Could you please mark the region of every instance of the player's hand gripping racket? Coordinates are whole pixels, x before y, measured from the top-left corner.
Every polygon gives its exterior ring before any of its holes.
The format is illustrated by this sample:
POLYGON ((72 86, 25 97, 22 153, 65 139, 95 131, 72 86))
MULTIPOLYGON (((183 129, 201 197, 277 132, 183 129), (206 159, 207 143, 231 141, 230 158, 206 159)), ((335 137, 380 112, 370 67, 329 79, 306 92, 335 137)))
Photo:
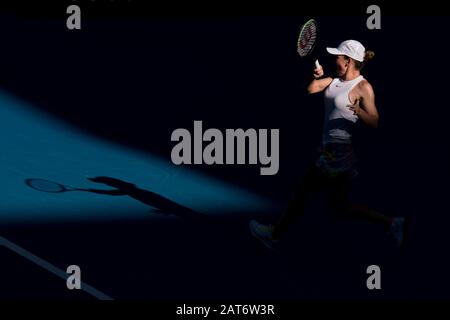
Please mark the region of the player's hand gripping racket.
MULTIPOLYGON (((312 52, 314 48, 316 42, 318 31, 318 24, 314 19, 310 19, 305 23, 302 26, 300 30, 298 39, 297 44, 297 51, 299 55, 303 58, 309 56, 312 52)), ((318 60, 315 58, 315 67, 320 68, 321 66, 318 60)))

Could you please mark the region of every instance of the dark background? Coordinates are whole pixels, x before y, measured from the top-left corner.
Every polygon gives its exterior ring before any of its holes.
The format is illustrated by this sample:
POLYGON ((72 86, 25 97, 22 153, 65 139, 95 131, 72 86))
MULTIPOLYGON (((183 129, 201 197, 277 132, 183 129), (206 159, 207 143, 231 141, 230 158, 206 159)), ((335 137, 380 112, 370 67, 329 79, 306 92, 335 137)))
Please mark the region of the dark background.
MULTIPOLYGON (((194 120, 203 120, 203 128, 280 128, 280 172, 274 176, 259 176, 259 166, 196 166, 191 168, 247 188, 282 203, 289 201, 294 186, 316 155, 322 127, 321 97, 307 97, 304 87, 313 67, 312 60, 298 58, 295 47, 299 26, 314 14, 320 26, 319 40, 315 52, 327 71, 333 70, 332 60, 325 53, 325 46, 336 46, 345 39, 357 39, 377 55, 363 72, 375 89, 381 120, 377 131, 358 126, 355 143, 360 162, 360 177, 353 194, 389 215, 413 217, 411 246, 403 253, 395 252, 374 227, 351 222, 329 221, 320 200, 312 203, 304 224, 296 226, 279 253, 268 253, 246 234, 246 217, 226 220, 214 225, 179 222, 169 229, 131 221, 100 225, 2 226, 4 235, 49 257, 54 244, 38 235, 49 232, 58 235, 79 261, 91 261, 103 247, 96 239, 99 231, 108 242, 109 251, 103 251, 104 259, 123 266, 125 278, 92 266, 88 278, 116 298, 425 298, 448 298, 450 260, 446 255, 449 240, 447 198, 449 170, 447 79, 448 57, 446 50, 447 17, 382 15, 382 30, 367 30, 365 8, 362 4, 349 14, 339 12, 317 15, 318 8, 296 12, 299 16, 194 16, 146 14, 138 4, 104 3, 82 5, 82 31, 66 30, 64 12, 14 8, 1 17, 0 84, 2 88, 31 102, 42 110, 94 135, 169 159, 172 146, 169 135, 177 128, 192 128, 194 120), (152 254, 165 263, 154 266, 152 257, 138 258, 132 251, 117 257, 115 235, 119 233, 132 244, 135 232, 146 228, 153 233, 144 241, 161 241, 160 250, 152 254), (385 286, 380 294, 365 290, 365 266, 378 263, 382 267, 385 286), (150 271, 163 276, 145 280, 131 295, 126 278, 150 271), (83 230, 85 244, 70 243, 70 236, 83 230), (201 268, 200 259, 214 261, 214 269, 201 268), (268 281, 267 291, 261 290, 260 283, 268 281), (170 253, 185 251, 175 259, 170 253), (117 278, 117 285, 111 285, 111 278, 117 278)), ((10 291, 1 293, 2 297, 42 297, 74 298, 62 290, 51 291, 53 278, 44 271, 33 270, 37 275, 19 285, 12 277, 5 280, 10 291), (43 290, 38 282, 48 278, 49 285, 43 290)), ((24 261, 5 258, 7 271, 16 274, 24 261)), ((63 257, 54 257, 54 262, 66 262, 63 257)))

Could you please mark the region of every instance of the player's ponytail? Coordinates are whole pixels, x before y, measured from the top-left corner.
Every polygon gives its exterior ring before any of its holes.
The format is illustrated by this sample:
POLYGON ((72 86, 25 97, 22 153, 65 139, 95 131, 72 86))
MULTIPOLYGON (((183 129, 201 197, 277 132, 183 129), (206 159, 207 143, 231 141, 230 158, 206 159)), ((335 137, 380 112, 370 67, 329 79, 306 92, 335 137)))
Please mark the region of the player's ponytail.
POLYGON ((365 54, 364 59, 364 63, 365 63, 369 61, 374 58, 375 54, 373 51, 366 51, 365 54))
POLYGON ((354 60, 356 69, 360 70, 364 67, 366 63, 374 58, 375 54, 373 51, 365 51, 364 61, 362 62, 361 62, 354 60))

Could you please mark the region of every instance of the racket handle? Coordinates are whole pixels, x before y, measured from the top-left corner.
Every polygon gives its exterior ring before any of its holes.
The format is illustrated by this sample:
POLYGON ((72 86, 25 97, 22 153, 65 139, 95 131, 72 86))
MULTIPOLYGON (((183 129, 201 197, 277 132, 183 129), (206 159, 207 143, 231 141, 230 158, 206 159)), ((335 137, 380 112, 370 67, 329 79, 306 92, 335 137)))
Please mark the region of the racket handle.
POLYGON ((315 61, 315 66, 317 69, 321 68, 321 66, 317 58, 315 61))

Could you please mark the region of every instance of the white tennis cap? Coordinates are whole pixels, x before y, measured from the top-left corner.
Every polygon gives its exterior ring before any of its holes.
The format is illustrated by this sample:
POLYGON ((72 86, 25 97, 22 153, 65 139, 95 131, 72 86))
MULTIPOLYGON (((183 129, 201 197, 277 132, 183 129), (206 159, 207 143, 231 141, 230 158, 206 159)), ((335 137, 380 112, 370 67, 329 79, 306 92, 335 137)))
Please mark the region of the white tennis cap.
POLYGON ((327 52, 333 55, 344 55, 349 57, 360 62, 364 62, 365 51, 365 47, 359 42, 355 40, 346 40, 339 45, 338 48, 330 48, 328 47, 326 48, 327 52))

